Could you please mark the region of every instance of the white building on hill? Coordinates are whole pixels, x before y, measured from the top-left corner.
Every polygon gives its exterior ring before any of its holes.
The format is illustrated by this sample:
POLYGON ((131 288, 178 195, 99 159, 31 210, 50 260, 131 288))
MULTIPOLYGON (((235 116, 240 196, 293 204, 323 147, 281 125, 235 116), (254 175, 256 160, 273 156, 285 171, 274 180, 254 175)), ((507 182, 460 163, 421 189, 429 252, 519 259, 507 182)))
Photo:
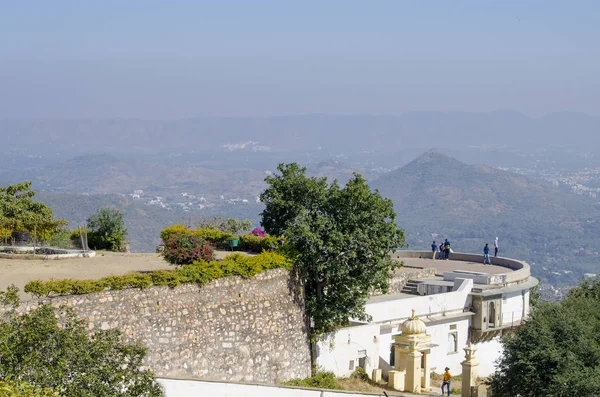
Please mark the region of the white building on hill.
POLYGON ((442 373, 447 366, 453 374, 459 374, 464 356, 464 348, 471 342, 478 349, 479 376, 488 376, 495 371, 495 362, 501 355, 501 338, 528 317, 530 310, 529 304, 530 290, 538 284, 538 280, 531 276, 529 265, 523 262, 505 258, 492 258, 493 265, 482 265, 483 257, 479 255, 453 253, 450 260, 431 260, 431 252, 399 251, 392 256, 405 263, 402 269, 435 268, 435 276, 425 278, 409 280, 401 293, 377 296, 370 298, 365 308, 372 318, 370 323, 353 322, 352 326, 340 329, 315 346, 317 365, 340 376, 348 376, 359 366, 364 368, 368 374, 379 367, 384 375, 396 365, 395 342, 393 336, 401 334, 401 325, 415 313, 427 326, 426 334, 431 336, 431 342, 418 348, 424 353, 421 369, 442 373))

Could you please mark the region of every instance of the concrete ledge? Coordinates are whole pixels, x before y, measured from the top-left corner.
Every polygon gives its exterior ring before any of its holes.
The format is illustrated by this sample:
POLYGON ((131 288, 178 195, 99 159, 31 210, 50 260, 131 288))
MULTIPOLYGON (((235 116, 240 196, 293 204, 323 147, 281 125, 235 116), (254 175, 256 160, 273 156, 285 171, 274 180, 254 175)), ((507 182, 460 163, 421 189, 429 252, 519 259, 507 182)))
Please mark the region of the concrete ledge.
MULTIPOLYGON (((40 253, 34 255, 34 248, 29 246, 25 247, 21 246, 0 246, 0 258, 11 259, 43 260, 52 260, 78 258, 90 258, 95 256, 97 252, 90 250, 85 251, 81 250, 73 250, 45 247, 44 248, 53 251, 49 254, 40 253), (5 251, 9 251, 24 252, 16 254, 4 252, 5 251)), ((42 247, 36 247, 36 249, 42 249, 42 247)))
MULTIPOLYGON (((501 257, 493 257, 493 265, 507 268, 507 272, 505 273, 488 276, 487 284, 498 284, 496 285, 516 283, 525 281, 531 276, 530 267, 527 263, 513 259, 501 257)), ((390 254, 393 259, 401 260, 404 258, 415 258, 432 259, 432 251, 419 251, 401 250, 390 254)), ((453 252, 450 259, 453 261, 459 261, 483 263, 483 255, 465 253, 453 252)), ((465 274, 461 274, 459 277, 465 277, 465 274)))

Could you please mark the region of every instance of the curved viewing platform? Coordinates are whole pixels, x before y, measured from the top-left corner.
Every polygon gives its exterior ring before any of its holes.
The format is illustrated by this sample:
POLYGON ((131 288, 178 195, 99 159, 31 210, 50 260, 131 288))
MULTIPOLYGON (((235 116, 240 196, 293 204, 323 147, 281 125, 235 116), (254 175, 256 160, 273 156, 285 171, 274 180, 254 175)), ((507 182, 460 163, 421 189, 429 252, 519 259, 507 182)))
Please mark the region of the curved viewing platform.
POLYGON ((402 250, 392 253, 391 257, 396 260, 402 261, 405 268, 435 269, 436 276, 444 277, 444 280, 451 281, 456 278, 472 278, 475 284, 494 285, 504 285, 523 282, 531 279, 530 267, 527 263, 513 259, 501 257, 491 257, 491 265, 483 265, 483 255, 455 252, 450 254, 450 259, 446 260, 442 259, 432 259, 432 251, 422 251, 402 250))

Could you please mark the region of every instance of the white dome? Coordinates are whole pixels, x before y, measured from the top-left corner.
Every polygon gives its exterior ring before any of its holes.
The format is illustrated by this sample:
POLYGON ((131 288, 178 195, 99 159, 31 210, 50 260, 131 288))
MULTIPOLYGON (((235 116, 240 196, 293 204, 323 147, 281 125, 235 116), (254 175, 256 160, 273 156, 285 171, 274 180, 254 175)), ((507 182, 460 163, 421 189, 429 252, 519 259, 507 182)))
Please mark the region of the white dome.
POLYGON ((426 334, 426 326, 424 322, 418 318, 415 314, 415 310, 413 308, 412 313, 412 317, 405 321, 401 326, 402 334, 410 335, 421 334, 426 334))

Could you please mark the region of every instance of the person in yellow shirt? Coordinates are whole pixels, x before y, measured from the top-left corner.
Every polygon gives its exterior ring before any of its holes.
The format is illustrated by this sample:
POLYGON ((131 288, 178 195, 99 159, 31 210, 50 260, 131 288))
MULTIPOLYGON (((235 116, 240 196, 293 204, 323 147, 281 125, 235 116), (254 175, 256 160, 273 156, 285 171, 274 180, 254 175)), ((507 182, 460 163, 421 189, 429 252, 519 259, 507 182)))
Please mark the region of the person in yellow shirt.
POLYGON ((446 367, 443 376, 442 391, 442 395, 444 395, 444 387, 447 386, 447 396, 450 396, 450 388, 452 376, 450 372, 448 367, 446 367))

